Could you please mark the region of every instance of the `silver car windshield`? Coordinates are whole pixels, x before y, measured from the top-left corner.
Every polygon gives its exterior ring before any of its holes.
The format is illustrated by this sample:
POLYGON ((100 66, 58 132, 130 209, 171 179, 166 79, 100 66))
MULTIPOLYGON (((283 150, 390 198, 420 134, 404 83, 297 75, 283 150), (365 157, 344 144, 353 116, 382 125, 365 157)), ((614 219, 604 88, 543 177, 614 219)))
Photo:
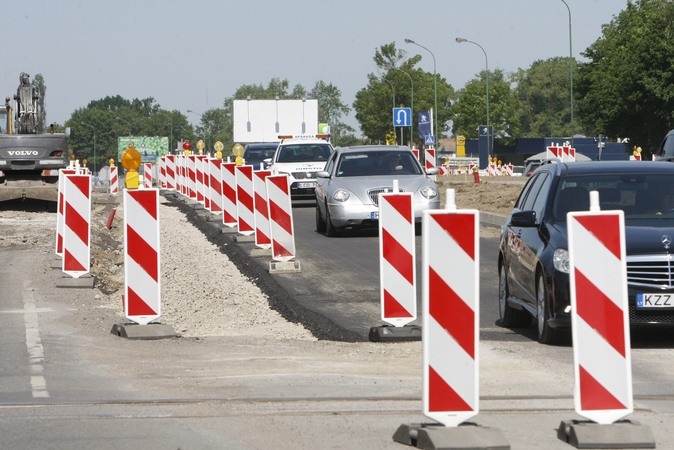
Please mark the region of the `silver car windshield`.
POLYGON ((600 175, 594 174, 590 176, 569 176, 563 178, 558 186, 552 206, 553 221, 566 222, 566 213, 572 211, 589 211, 589 191, 598 191, 601 210, 615 210, 619 209, 624 211, 626 220, 637 219, 674 219, 674 183, 671 175, 659 174, 614 174, 600 175))
POLYGON ((334 151, 329 144, 320 144, 314 143, 312 144, 298 144, 282 145, 279 151, 280 151, 277 162, 282 163, 326 161, 334 151))
POLYGON ((375 152, 364 152, 343 154, 337 166, 336 177, 357 177, 391 175, 418 175, 422 174, 421 167, 411 152, 391 151, 392 152, 377 151, 375 152))

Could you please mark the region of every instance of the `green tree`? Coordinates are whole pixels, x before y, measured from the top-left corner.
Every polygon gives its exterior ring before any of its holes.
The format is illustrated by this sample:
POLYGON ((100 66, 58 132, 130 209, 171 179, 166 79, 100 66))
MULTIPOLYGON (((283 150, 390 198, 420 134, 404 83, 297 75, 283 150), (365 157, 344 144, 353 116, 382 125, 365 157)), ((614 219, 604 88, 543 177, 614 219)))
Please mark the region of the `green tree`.
MULTIPOLYGON (((489 73, 490 124, 493 128, 494 138, 507 145, 513 145, 520 132, 520 103, 515 92, 511 88, 502 71, 498 69, 489 73)), ((458 98, 453 108, 454 116, 452 129, 455 135, 463 135, 467 138, 478 138, 478 125, 486 125, 486 71, 482 71, 479 77, 472 80, 462 89, 457 92, 458 98)))
MULTIPOLYGON (((370 142, 385 142, 387 133, 393 130, 392 107, 411 107, 412 81, 414 88, 414 108, 411 119, 416 122, 416 112, 433 109, 435 101, 435 93, 433 79, 434 75, 415 67, 421 60, 420 54, 407 59, 405 50, 396 49, 394 42, 382 46, 375 51, 374 61, 379 73, 368 73, 368 83, 366 87, 357 92, 353 107, 362 131, 368 138, 370 142), (395 94, 395 102, 392 101, 395 94)), ((437 115, 439 123, 435 125, 440 138, 449 129, 448 122, 452 117, 452 102, 455 98, 454 89, 440 75, 436 74, 438 108, 437 115)), ((403 128, 403 142, 410 143, 409 128, 403 128)), ((418 136, 412 136, 412 141, 419 141, 418 136)), ((396 134, 399 140, 399 130, 396 134)))
POLYGON ((46 128, 46 112, 45 105, 46 85, 43 76, 40 74, 36 74, 31 83, 37 92, 39 96, 37 101, 39 114, 37 120, 38 118, 38 133, 44 133, 46 128))
POLYGON ((674 127, 674 72, 672 64, 674 57, 674 3, 667 0, 630 0, 624 10, 602 29, 602 36, 582 53, 590 61, 579 66, 579 79, 577 87, 580 100, 579 112, 595 131, 611 138, 628 137, 631 145, 640 145, 647 153, 656 148, 667 132, 674 127))
POLYGON ((341 115, 350 113, 350 108, 341 101, 341 91, 331 83, 327 85, 323 80, 316 82, 314 87, 309 93, 309 97, 318 100, 318 119, 319 123, 326 123, 330 125, 331 129, 331 138, 334 145, 341 146, 356 145, 352 143, 359 140, 352 134, 356 131, 350 126, 341 121, 341 115))
MULTIPOLYGON (((516 91, 522 107, 520 117, 521 127, 521 137, 572 136, 570 113, 571 107, 569 95, 570 88, 569 71, 569 57, 556 57, 545 60, 537 60, 526 70, 520 70, 512 76, 517 83, 516 91)), ((574 115, 573 134, 585 134, 590 132, 577 115, 574 108, 574 115)), ((577 65, 574 59, 573 64, 573 77, 577 80, 577 65)), ((574 106, 578 104, 578 91, 574 95, 574 106)))

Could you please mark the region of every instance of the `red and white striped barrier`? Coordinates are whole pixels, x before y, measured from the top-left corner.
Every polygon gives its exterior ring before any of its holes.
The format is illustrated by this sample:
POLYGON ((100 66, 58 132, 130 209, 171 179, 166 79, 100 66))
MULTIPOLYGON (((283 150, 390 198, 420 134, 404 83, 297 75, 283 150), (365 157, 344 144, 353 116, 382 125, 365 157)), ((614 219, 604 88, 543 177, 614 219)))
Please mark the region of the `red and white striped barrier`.
POLYGON ((226 163, 221 163, 222 189, 223 225, 230 227, 236 226, 238 222, 237 203, 236 169, 236 164, 228 162, 226 163))
POLYGON ((158 164, 159 168, 158 180, 158 186, 162 189, 166 189, 166 184, 167 186, 166 179, 166 156, 163 156, 159 158, 158 164))
POLYGON ((124 311, 126 318, 139 324, 146 325, 161 315, 160 264, 159 190, 157 189, 147 189, 135 190, 125 189, 123 198, 124 216, 124 270, 125 274, 124 311))
POLYGON ((419 158, 420 154, 419 149, 413 148, 412 151, 417 160, 419 160, 419 158))
POLYGON ((253 197, 254 193, 253 184, 253 170, 252 166, 236 166, 235 171, 237 200, 236 203, 237 207, 238 227, 238 232, 243 235, 249 235, 253 234, 255 230, 254 225, 254 204, 253 197))
POLYGON ((209 194, 210 202, 210 211, 214 214, 218 214, 222 213, 222 160, 217 158, 213 158, 209 160, 209 176, 210 196, 209 194))
POLYGON ((64 176, 64 219, 62 271, 76 279, 90 271, 90 240, 91 218, 91 174, 69 174, 64 176))
POLYGON ((425 415, 449 427, 454 427, 479 413, 479 210, 456 210, 453 190, 447 189, 447 210, 424 211, 422 236, 423 318, 422 334, 423 352, 423 406, 425 415))
POLYGON ((591 206, 589 212, 572 212, 567 215, 569 247, 572 325, 575 377, 574 404, 577 413, 599 424, 610 424, 633 412, 633 403, 625 246, 624 211, 600 211, 598 193, 594 191, 590 194, 591 206))
POLYGON ((204 189, 204 161, 205 155, 196 155, 195 158, 196 184, 196 188, 197 196, 196 198, 199 203, 205 204, 204 189))
POLYGON ((381 316, 382 320, 399 328, 415 320, 417 316, 415 237, 415 230, 413 200, 413 193, 399 193, 395 182, 392 193, 380 194, 378 202, 379 206, 379 239, 381 316))
POLYGON ((109 185, 109 193, 112 195, 117 195, 119 192, 119 179, 118 168, 115 166, 110 166, 109 185))
POLYGON ((266 170, 253 171, 254 205, 255 243, 255 246, 266 249, 271 248, 269 213, 268 202, 266 188, 266 177, 271 176, 271 171, 266 170))
POLYGON ((175 155, 167 155, 165 158, 165 169, 166 185, 166 189, 171 190, 176 190, 176 174, 175 155))
POLYGON ((63 240, 64 218, 64 211, 65 203, 64 198, 65 180, 65 176, 78 173, 79 168, 73 168, 61 169, 59 171, 58 191, 57 202, 57 217, 55 254, 62 256, 63 254, 63 240))
POLYGON ((294 230, 290 192, 290 185, 288 175, 273 175, 266 177, 266 185, 269 208, 270 230, 272 245, 272 259, 279 261, 288 261, 294 258, 296 254, 294 235, 294 230))
POLYGON ((191 199, 197 199, 197 186, 196 163, 196 155, 190 155, 186 157, 186 178, 187 186, 186 195, 191 199))
MULTIPOLYGON (((427 172, 429 170, 427 169, 435 168, 436 166, 436 152, 434 148, 426 148, 425 151, 425 168, 427 172)), ((435 176, 437 175, 430 175, 429 178, 435 181, 437 177, 435 176)))
POLYGON ((177 187, 177 191, 183 195, 186 195, 186 184, 185 173, 186 157, 183 155, 177 155, 176 158, 177 187))
POLYGON ((151 163, 144 163, 143 184, 144 188, 148 189, 152 188, 153 184, 153 178, 152 171, 153 167, 151 163))
POLYGON ((204 206, 206 210, 211 211, 210 185, 210 156, 203 156, 202 160, 202 164, 203 178, 202 188, 204 199, 204 206))

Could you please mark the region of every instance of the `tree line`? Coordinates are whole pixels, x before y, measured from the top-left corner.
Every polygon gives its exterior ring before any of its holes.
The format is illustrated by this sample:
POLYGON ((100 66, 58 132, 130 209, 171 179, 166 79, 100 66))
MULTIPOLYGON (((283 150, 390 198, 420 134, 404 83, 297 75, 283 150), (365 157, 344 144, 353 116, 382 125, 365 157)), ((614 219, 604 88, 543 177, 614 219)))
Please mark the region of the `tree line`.
MULTIPOLYGON (((211 146, 221 140, 227 154, 233 146, 233 99, 290 99, 313 98, 318 100, 319 122, 331 125, 334 144, 340 146, 384 142, 392 130, 391 108, 414 105, 413 114, 433 108, 437 101, 437 128, 439 136, 462 135, 469 139, 477 137, 477 126, 486 124, 487 110, 486 83, 489 83, 489 120, 494 129, 494 137, 507 145, 522 137, 569 137, 573 135, 604 136, 610 139, 629 138, 630 144, 639 145, 648 153, 655 150, 666 133, 674 127, 674 3, 667 0, 633 0, 609 23, 602 27, 601 37, 581 53, 588 61, 580 62, 565 56, 536 61, 528 68, 506 73, 499 69, 481 71, 461 89, 454 89, 440 73, 433 74, 418 68, 423 57, 397 48, 394 41, 375 50, 374 61, 377 73, 367 74, 367 85, 357 92, 351 107, 343 102, 339 88, 319 80, 310 91, 298 84, 292 87, 287 79, 273 78, 265 85, 243 85, 230 97, 225 98, 221 108, 211 108, 201 115, 199 124, 193 127, 182 112, 163 110, 153 98, 127 100, 117 96, 96 100, 75 111, 65 125, 72 129, 71 146, 79 158, 93 156, 92 146, 94 129, 96 134, 97 167, 117 157, 117 136, 135 135, 170 136, 172 149, 178 140, 203 140, 211 146), (352 110, 360 127, 359 133, 342 120, 352 110), (571 119, 571 86, 573 91, 573 123, 571 119)), ((416 131, 411 137, 409 127, 397 132, 398 144, 423 144, 416 131)), ((40 75, 41 93, 47 90, 40 75)))

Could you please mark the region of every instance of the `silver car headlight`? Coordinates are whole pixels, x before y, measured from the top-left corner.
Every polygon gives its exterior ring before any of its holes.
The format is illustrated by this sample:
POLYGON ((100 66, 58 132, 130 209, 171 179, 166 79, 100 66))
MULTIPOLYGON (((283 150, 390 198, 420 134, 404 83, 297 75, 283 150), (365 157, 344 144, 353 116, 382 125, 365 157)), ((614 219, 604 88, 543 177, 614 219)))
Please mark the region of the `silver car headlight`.
POLYGON ((350 197, 350 193, 347 191, 343 189, 338 189, 333 195, 334 199, 341 202, 345 202, 350 197))
POLYGON ((565 273, 569 273, 569 255, 567 249, 556 249, 553 254, 553 263, 554 267, 557 271, 565 273))
POLYGON ((437 191, 433 188, 429 186, 425 186, 427 187, 422 188, 420 192, 425 198, 430 200, 431 199, 435 198, 437 195, 437 191))

